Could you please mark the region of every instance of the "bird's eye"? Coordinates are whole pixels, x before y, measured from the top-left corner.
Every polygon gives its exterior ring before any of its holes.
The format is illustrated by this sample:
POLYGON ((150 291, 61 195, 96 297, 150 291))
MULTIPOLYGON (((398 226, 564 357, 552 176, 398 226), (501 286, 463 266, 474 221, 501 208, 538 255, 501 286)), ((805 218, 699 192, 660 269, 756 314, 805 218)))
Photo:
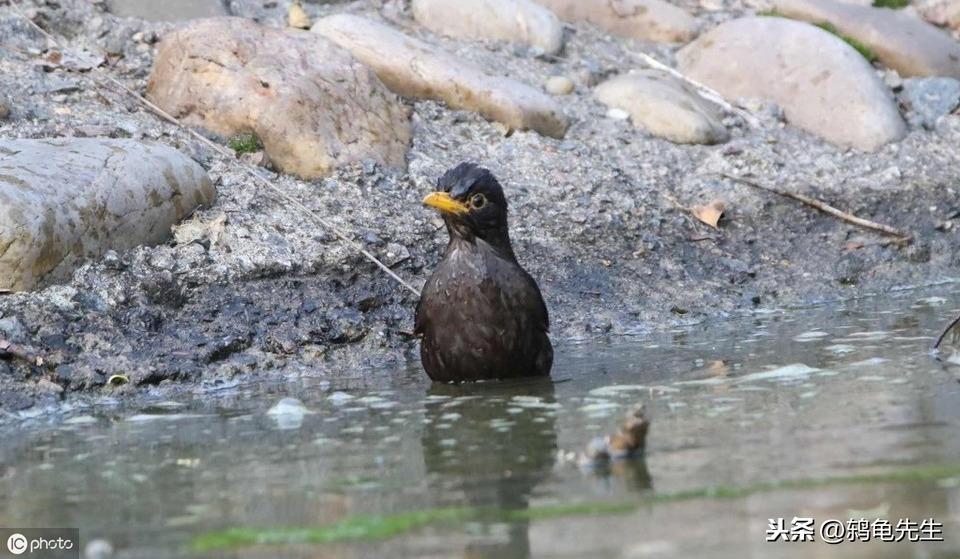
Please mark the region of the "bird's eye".
POLYGON ((487 201, 485 196, 482 194, 476 194, 472 196, 470 202, 474 209, 480 209, 485 206, 487 201))

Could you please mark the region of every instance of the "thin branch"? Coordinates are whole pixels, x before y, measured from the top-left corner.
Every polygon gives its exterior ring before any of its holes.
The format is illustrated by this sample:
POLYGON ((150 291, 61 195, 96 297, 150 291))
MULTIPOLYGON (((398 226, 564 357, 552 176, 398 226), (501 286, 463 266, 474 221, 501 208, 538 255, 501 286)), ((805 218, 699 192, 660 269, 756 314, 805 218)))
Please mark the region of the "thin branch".
POLYGON ((932 350, 936 351, 940 349, 939 348, 942 342, 950 331, 956 326, 960 323, 960 316, 959 316, 948 324, 944 330, 941 333, 932 347, 932 350))
POLYGON ((725 100, 723 96, 718 92, 711 88, 686 76, 675 69, 662 63, 651 56, 641 51, 637 51, 636 54, 651 67, 657 69, 661 70, 691 85, 705 98, 720 106, 729 112, 736 114, 742 118, 753 128, 760 128, 760 122, 747 110, 737 107, 725 100))
POLYGON ((860 227, 880 232, 887 235, 895 237, 902 243, 910 243, 913 239, 913 234, 907 231, 859 217, 831 206, 823 202, 808 196, 783 190, 774 186, 766 185, 744 177, 731 175, 726 173, 715 173, 722 177, 785 197, 793 199, 823 212, 860 227))

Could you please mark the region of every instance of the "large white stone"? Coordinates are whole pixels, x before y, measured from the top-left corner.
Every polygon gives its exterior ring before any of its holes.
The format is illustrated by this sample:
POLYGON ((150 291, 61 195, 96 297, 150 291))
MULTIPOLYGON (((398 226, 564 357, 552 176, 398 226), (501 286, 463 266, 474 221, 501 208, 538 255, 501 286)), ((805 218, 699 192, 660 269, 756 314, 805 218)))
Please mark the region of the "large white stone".
POLYGON ((678 53, 677 60, 682 73, 717 90, 727 98, 756 97, 772 100, 782 107, 787 121, 836 144, 872 151, 905 135, 906 127, 889 90, 877 76, 872 66, 855 50, 839 38, 810 24, 777 17, 752 17, 729 21, 702 35, 678 53))
POLYGON ((697 36, 697 22, 691 15, 681 8, 662 0, 534 0, 540 4, 552 10, 562 19, 573 22, 585 21, 593 24, 616 35, 660 42, 686 42, 697 36))
POLYGON ((945 33, 932 25, 900 10, 877 8, 827 0, 774 0, 774 9, 788 17, 814 23, 827 22, 834 26, 837 31, 858 41, 874 52, 881 63, 896 70, 902 76, 940 76, 960 78, 960 44, 945 33))
POLYGON ((426 43, 404 34, 389 26, 363 17, 346 14, 339 14, 319 19, 311 29, 351 52, 355 57, 375 70, 380 79, 393 91, 405 97, 440 100, 454 108, 475 111, 512 129, 525 130, 530 129, 551 137, 563 137, 567 126, 567 121, 558 105, 550 96, 530 86, 509 78, 492 75, 469 63, 426 43))
POLYGON ((80 264, 109 250, 123 250, 142 244, 159 244, 170 236, 172 225, 201 205, 209 206, 215 198, 215 191, 206 173, 196 162, 172 148, 129 140, 90 139, 22 140, 0 140, 0 288, 16 291, 30 289, 42 283, 67 279, 80 264))
POLYGON ((530 0, 471 0, 467 2, 456 2, 448 0, 413 0, 412 9, 416 21, 433 32, 453 37, 476 39, 492 39, 519 43, 538 48, 549 54, 557 54, 563 46, 563 31, 561 23, 554 13, 530 0))
POLYGON ((408 109, 381 82, 373 72, 336 45, 318 35, 302 30, 269 28, 242 18, 227 17, 198 20, 162 38, 147 88, 147 98, 184 122, 226 137, 250 131, 258 135, 271 162, 280 170, 306 178, 320 177, 345 164, 367 160, 402 169, 411 137, 408 109))

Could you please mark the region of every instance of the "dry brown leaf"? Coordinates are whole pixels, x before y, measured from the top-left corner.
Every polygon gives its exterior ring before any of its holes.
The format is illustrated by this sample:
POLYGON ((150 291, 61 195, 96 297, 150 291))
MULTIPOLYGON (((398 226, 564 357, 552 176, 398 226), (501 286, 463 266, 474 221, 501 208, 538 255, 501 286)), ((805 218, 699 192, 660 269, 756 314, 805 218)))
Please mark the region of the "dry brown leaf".
POLYGON ((725 209, 725 205, 723 201, 719 199, 715 199, 712 201, 703 205, 690 208, 692 215, 702 222, 716 229, 719 221, 723 216, 725 209))
POLYGON ((294 28, 305 29, 309 29, 311 26, 310 18, 299 3, 295 2, 290 5, 288 12, 288 26, 294 28))

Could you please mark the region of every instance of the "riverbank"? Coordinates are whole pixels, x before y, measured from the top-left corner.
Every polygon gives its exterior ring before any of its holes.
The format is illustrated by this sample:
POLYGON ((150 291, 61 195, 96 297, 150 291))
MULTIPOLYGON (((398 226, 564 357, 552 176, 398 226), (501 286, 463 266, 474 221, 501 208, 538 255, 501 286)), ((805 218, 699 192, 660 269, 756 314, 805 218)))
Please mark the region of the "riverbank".
MULTIPOLYGON (((598 80, 644 66, 637 51, 672 60, 675 48, 611 36, 583 22, 567 26, 563 54, 552 56, 498 42, 457 40, 425 32, 404 13, 388 13, 409 32, 483 68, 493 68, 539 89, 552 76, 569 76, 574 92, 556 98, 570 124, 563 139, 506 129, 472 112, 453 110, 435 101, 403 101, 411 113, 411 141, 405 172, 368 161, 340 167, 324 178, 305 180, 281 172, 273 177, 283 191, 354 236, 412 284, 420 286, 440 257, 446 238, 439 219, 419 203, 441 172, 464 160, 488 166, 505 186, 511 205, 511 232, 520 261, 539 281, 551 313, 553 336, 558 342, 592 336, 627 334, 774 308, 847 298, 956 277, 956 219, 960 212, 960 115, 940 116, 929 129, 905 112, 906 136, 871 153, 839 147, 783 121, 783 111, 768 103, 754 104, 758 127, 728 113, 722 121, 731 138, 718 145, 679 145, 644 132, 595 99, 591 89, 598 80), (856 215, 910 231, 914 241, 904 245, 783 198, 720 178, 718 173, 745 175, 815 197, 856 215), (717 229, 698 221, 686 209, 720 199, 726 208, 717 229)), ((119 397, 160 389, 324 371, 332 377, 369 373, 416 357, 411 320, 416 299, 330 234, 247 178, 233 160, 217 155, 181 130, 140 109, 128 96, 94 85, 90 68, 50 61, 51 47, 5 6, 0 9, 0 36, 4 39, 0 90, 11 115, 0 123, 0 142, 15 138, 116 137, 172 146, 200 163, 217 189, 217 201, 183 221, 167 244, 110 253, 79 268, 69 281, 32 292, 0 296, 0 338, 34 347, 45 356, 43 365, 0 359, 0 409, 13 412, 60 400, 77 391, 109 391, 119 397)), ((76 49, 101 54, 100 68, 135 91, 145 91, 159 39, 176 25, 114 17, 96 3, 66 1, 29 9, 29 15, 76 49)), ((341 10, 376 18, 388 8, 362 3, 305 6, 314 18, 341 10)), ((286 2, 265 10, 258 1, 243 9, 267 25, 283 25, 286 2)), ((740 5, 700 16, 712 23, 749 11, 740 5)), ((903 86, 891 92, 903 104, 903 86)))

